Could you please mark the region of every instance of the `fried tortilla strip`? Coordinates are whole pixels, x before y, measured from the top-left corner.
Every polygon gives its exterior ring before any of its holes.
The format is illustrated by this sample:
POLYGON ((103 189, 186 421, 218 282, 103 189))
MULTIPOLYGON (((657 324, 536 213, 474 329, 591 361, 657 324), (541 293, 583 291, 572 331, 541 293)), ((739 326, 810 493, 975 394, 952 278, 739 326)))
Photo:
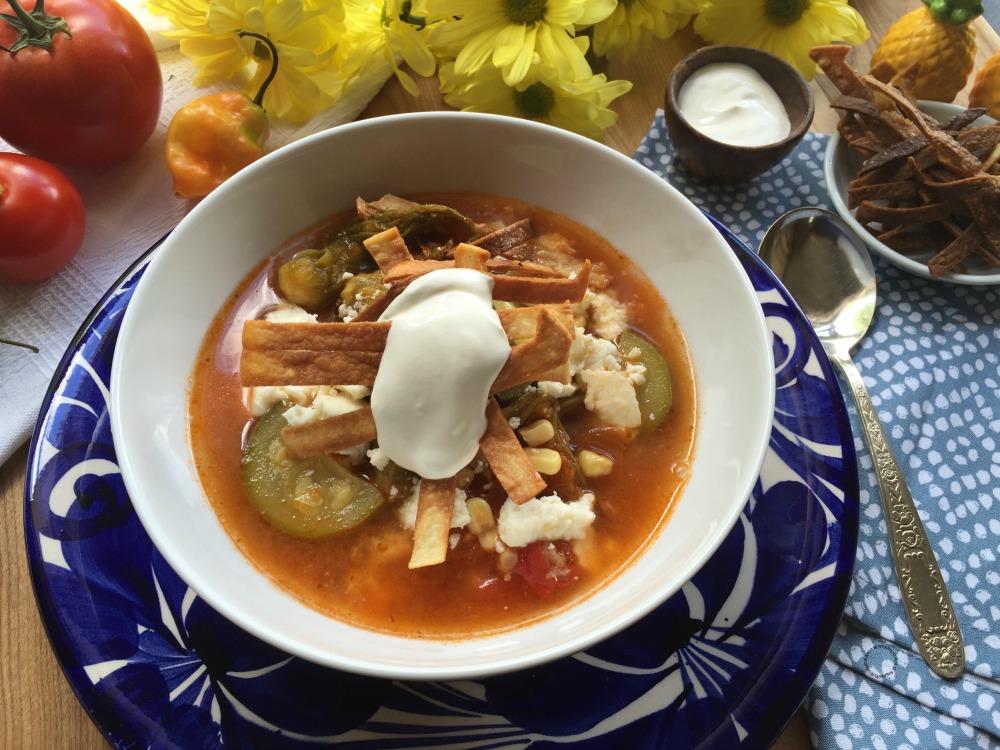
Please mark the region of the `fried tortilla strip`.
POLYGON ((420 482, 414 534, 414 541, 408 568, 412 569, 440 564, 445 561, 449 545, 449 538, 455 500, 456 480, 453 478, 434 480, 422 479, 420 482))
POLYGON ((975 253, 994 267, 1000 267, 1000 213, 996 194, 987 196, 980 195, 966 200, 966 206, 982 238, 975 253))
POLYGON ((834 85, 842 94, 868 100, 874 102, 874 98, 869 90, 862 83, 857 74, 846 61, 846 56, 852 48, 845 44, 832 44, 819 46, 812 48, 809 53, 810 58, 819 66, 834 85))
POLYGON ((575 324, 571 305, 567 303, 497 310, 499 320, 509 339, 513 342, 521 342, 535 337, 538 333, 542 309, 550 313, 569 331, 575 331, 575 324))
POLYGON ((564 383, 569 382, 569 363, 570 347, 575 335, 575 328, 567 329, 548 309, 542 308, 539 314, 538 327, 534 337, 525 342, 514 346, 507 361, 496 378, 491 389, 491 393, 497 393, 519 384, 536 380, 551 380, 564 383))
MULTIPOLYGON (((578 302, 582 299, 588 287, 592 263, 587 259, 574 278, 560 277, 554 278, 491 273, 494 279, 493 299, 497 300, 519 302, 531 304, 560 303, 565 301, 578 302)), ((420 276, 435 270, 455 267, 455 262, 444 260, 414 260, 399 263, 385 274, 385 282, 391 285, 405 284, 420 276)), ((492 273, 493 260, 498 259, 493 259, 486 265, 492 273)), ((521 270, 528 268, 528 264, 518 264, 521 270)))
POLYGON ((859 176, 893 162, 910 156, 927 147, 927 141, 922 135, 906 139, 887 147, 866 160, 860 169, 859 176))
POLYGON ((244 350, 241 355, 240 368, 241 384, 245 387, 277 385, 362 385, 369 386, 373 385, 382 352, 286 350, 265 351, 244 350))
POLYGON ((891 249, 905 255, 928 252, 938 252, 938 247, 924 232, 912 231, 907 227, 900 227, 885 233, 876 235, 876 239, 891 249), (898 231, 899 228, 905 231, 898 231))
POLYGON ((336 323, 279 323, 261 320, 250 320, 244 324, 242 342, 244 350, 266 351, 285 350, 379 352, 384 350, 390 324, 386 322, 336 323))
MULTIPOLYGON (((957 113, 949 118, 946 122, 941 125, 942 129, 950 131, 956 131, 956 137, 958 137, 958 132, 964 131, 971 126, 974 121, 988 112, 988 108, 968 108, 957 113)), ((995 130, 998 126, 995 124, 972 128, 966 132, 971 133, 975 133, 976 131, 987 132, 991 129, 995 130)))
POLYGON ((366 406, 343 414, 300 425, 285 427, 281 432, 288 458, 297 460, 319 455, 337 452, 376 439, 376 427, 370 406, 366 406))
POLYGON ((874 200, 879 200, 892 202, 911 201, 919 199, 919 185, 911 181, 898 181, 889 183, 877 183, 862 185, 856 185, 852 182, 848 189, 848 208, 855 208, 865 201, 874 200))
MULTIPOLYGON (((277 385, 371 385, 383 352, 391 322, 311 323, 273 323, 265 321, 248 321, 244 328, 244 348, 241 360, 241 375, 244 386, 277 385), (342 367, 348 368, 348 375, 333 370, 342 367)), ((542 334, 545 339, 520 352, 515 360, 530 369, 533 365, 555 362, 554 370, 537 369, 535 379, 551 380, 561 372, 564 337, 542 324, 542 311, 548 311, 550 325, 553 320, 567 332, 575 332, 572 310, 568 302, 557 305, 537 306, 502 310, 497 315, 511 340, 526 342, 542 334), (550 344, 557 347, 541 359, 530 353, 550 344)))
POLYGON ((490 252, 487 250, 468 243, 460 243, 454 250, 455 267, 476 270, 487 274, 487 262, 490 257, 490 252))
POLYGON ((488 270, 493 273, 514 276, 521 276, 537 278, 565 278, 561 272, 553 267, 521 259, 515 259, 503 257, 492 257, 487 264, 488 270))
POLYGON ((885 228, 901 225, 925 224, 944 220, 951 216, 951 207, 943 201, 930 204, 908 207, 902 207, 882 206, 870 201, 864 201, 858 207, 855 214, 857 221, 863 225, 874 223, 880 224, 885 228))
POLYGON ((962 272, 966 270, 963 261, 971 255, 975 254, 977 248, 983 240, 982 235, 974 224, 968 227, 948 245, 937 253, 926 263, 932 279, 936 279, 949 272, 962 272))
POLYGON ((499 255, 531 238, 533 232, 531 219, 522 219, 472 240, 472 244, 485 248, 492 255, 499 255))
POLYGON ((887 82, 913 103, 917 103, 916 84, 920 67, 919 63, 912 64, 899 73, 895 72, 891 65, 884 63, 877 68, 870 70, 869 74, 881 81, 887 82), (888 72, 889 78, 882 77, 888 72), (880 70, 884 67, 885 71, 880 70))
MULTIPOLYGON (((558 279, 565 280, 564 276, 558 271, 548 266, 521 260, 516 260, 500 257, 490 257, 486 265, 487 271, 493 274, 500 274, 545 279, 558 279)), ((404 286, 422 275, 441 269, 454 268, 456 264, 453 259, 445 260, 413 260, 395 265, 391 273, 385 275, 385 282, 393 286, 404 286)))
POLYGON ((570 302, 574 303, 582 300, 588 288, 591 268, 591 262, 587 259, 574 278, 560 278, 556 279, 521 277, 509 275, 496 275, 493 296, 495 300, 510 301, 533 304, 570 302))
POLYGON ((387 211, 405 211, 416 207, 421 204, 392 194, 385 194, 381 198, 371 202, 365 201, 360 197, 356 198, 356 211, 359 218, 366 219, 374 218, 387 211))
POLYGON ((836 97, 830 102, 830 106, 833 108, 861 115, 873 119, 877 118, 879 114, 878 110, 873 101, 851 96, 840 95, 836 97))
POLYGON ((405 285, 422 276, 433 271, 455 267, 455 260, 417 260, 412 258, 394 265, 391 270, 385 273, 384 282, 392 286, 405 285))
POLYGON ((915 125, 937 152, 940 161, 959 176, 972 176, 981 170, 982 165, 979 160, 947 133, 932 126, 914 103, 905 98, 900 92, 870 76, 863 76, 861 80, 875 91, 891 99, 903 115, 915 125))
POLYGON ((393 226, 364 240, 365 246, 383 273, 387 273, 398 264, 415 260, 411 254, 397 228, 393 226))
POLYGON ((480 441, 480 447, 494 474, 513 502, 521 504, 535 497, 545 489, 547 483, 535 469, 495 399, 490 399, 486 408, 487 424, 486 430, 480 441))

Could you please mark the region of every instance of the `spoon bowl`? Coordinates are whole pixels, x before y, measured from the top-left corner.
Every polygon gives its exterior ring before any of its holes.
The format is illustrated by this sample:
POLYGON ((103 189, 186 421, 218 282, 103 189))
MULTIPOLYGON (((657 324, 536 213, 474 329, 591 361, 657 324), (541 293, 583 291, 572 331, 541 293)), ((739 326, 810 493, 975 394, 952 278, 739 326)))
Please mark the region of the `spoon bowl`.
POLYGON ((860 373, 849 356, 873 321, 877 298, 876 276, 868 251, 853 229, 837 215, 819 208, 796 208, 780 217, 767 231, 760 245, 760 256, 781 281, 810 321, 831 361, 839 367, 851 390, 873 460, 905 613, 920 651, 933 671, 946 679, 956 679, 964 672, 965 658, 962 638, 949 594, 912 497, 896 461, 860 373))
POLYGON ((836 345, 846 356, 865 334, 874 317, 877 296, 875 271, 868 252, 851 230, 838 216, 821 209, 806 208, 792 210, 781 217, 770 227, 761 244, 761 256, 787 288, 809 319, 825 347, 836 345))

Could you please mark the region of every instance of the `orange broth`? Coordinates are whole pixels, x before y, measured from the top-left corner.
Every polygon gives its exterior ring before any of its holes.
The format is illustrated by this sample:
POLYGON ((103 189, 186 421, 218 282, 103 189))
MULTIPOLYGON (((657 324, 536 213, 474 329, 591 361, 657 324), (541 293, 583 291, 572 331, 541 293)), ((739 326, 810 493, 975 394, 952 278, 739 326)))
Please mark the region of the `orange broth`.
MULTIPOLYGON (((566 218, 524 203, 479 194, 420 195, 419 201, 447 204, 476 220, 531 218, 538 233, 557 232, 568 238, 579 254, 607 267, 610 291, 627 307, 629 326, 652 340, 668 363, 674 385, 671 411, 659 428, 626 444, 620 431, 598 426, 581 406, 565 422, 575 450, 590 448, 614 457, 613 473, 586 481, 596 496, 596 520, 586 541, 574 544, 582 559, 577 580, 545 597, 534 593, 519 576, 500 573, 496 554, 483 552, 476 537, 465 530, 443 564, 412 570, 407 569, 413 534, 399 525, 394 502, 387 502, 373 519, 346 536, 308 540, 278 530, 265 521, 246 496, 242 482, 241 451, 252 419, 245 405, 238 372, 242 324, 275 304, 277 297, 268 284, 279 262, 320 236, 347 223, 350 217, 342 214, 286 244, 249 274, 214 320, 202 346, 190 388, 190 431, 198 474, 211 504, 234 543, 259 570, 279 586, 312 608, 359 627, 413 637, 469 637, 507 629, 552 614, 591 594, 620 572, 662 528, 683 485, 691 461, 696 422, 695 381, 683 338, 658 292, 635 264, 591 231, 566 218)), ((496 510, 504 498, 500 491, 488 498, 496 510)))

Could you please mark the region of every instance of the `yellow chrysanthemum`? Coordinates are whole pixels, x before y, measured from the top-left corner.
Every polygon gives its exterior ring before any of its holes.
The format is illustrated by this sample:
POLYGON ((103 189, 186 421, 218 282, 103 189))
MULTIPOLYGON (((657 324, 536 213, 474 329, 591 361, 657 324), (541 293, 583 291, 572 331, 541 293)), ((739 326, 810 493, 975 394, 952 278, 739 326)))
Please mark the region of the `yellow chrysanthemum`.
POLYGON ((702 0, 702 9, 695 20, 694 31, 709 43, 743 45, 765 50, 788 61, 809 81, 819 69, 807 54, 812 47, 838 41, 857 44, 868 38, 869 32, 862 17, 843 0, 702 0))
POLYGON ((333 103, 312 78, 332 59, 337 39, 343 30, 343 8, 340 0, 149 0, 149 12, 167 17, 175 28, 163 34, 179 40, 181 52, 192 60, 197 72, 194 79, 195 85, 202 85, 211 81, 244 78, 244 91, 253 97, 271 68, 271 60, 266 45, 250 38, 237 38, 236 32, 242 30, 264 35, 277 47, 279 63, 278 71, 265 96, 264 107, 271 114, 295 122, 302 122, 333 103))
POLYGON ((597 140, 602 138, 603 130, 617 122, 617 114, 607 107, 611 102, 631 89, 632 85, 629 81, 608 81, 603 74, 592 75, 580 80, 562 80, 545 75, 552 70, 544 66, 535 66, 515 87, 506 83, 500 70, 490 65, 481 66, 472 77, 459 76, 454 63, 447 63, 438 71, 446 103, 463 111, 498 114, 532 120, 575 132, 597 140))
POLYGON ((593 51, 602 58, 620 51, 626 59, 639 50, 649 45, 654 38, 666 39, 685 26, 699 10, 699 0, 621 0, 611 15, 593 27, 593 51))
POLYGON ((586 78, 592 74, 584 55, 588 44, 585 38, 575 36, 576 28, 598 23, 613 12, 617 0, 425 0, 428 20, 443 21, 430 32, 430 45, 441 54, 454 57, 455 72, 460 76, 472 75, 489 64, 501 70, 504 82, 509 86, 519 85, 539 63, 554 68, 556 77, 573 80, 586 78))
POLYGON ((424 38, 427 26, 423 3, 398 0, 383 0, 377 3, 366 0, 345 0, 345 30, 334 64, 345 81, 364 68, 373 57, 379 56, 385 59, 405 89, 414 96, 419 93, 416 85, 411 76, 400 68, 400 59, 421 76, 432 76, 436 68, 436 61, 424 38))

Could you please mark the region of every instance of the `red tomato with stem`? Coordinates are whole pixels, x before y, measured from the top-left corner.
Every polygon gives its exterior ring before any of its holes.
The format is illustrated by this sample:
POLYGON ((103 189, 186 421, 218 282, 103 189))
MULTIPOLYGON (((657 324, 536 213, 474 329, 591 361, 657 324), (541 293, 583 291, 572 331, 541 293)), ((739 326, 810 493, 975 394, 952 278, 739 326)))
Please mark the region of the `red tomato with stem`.
POLYGON ((81 196, 70 180, 57 168, 41 160, 15 153, 0 153, 0 282, 30 282, 48 278, 66 266, 81 247, 85 228, 85 211, 81 196))
POLYGON ((77 165, 104 165, 119 161, 136 152, 148 139, 157 125, 162 101, 162 77, 156 53, 147 34, 133 16, 114 0, 48 0, 24 0, 6 0, 13 11, 0 21, 0 97, 0 136, 20 151, 48 161, 77 165))

